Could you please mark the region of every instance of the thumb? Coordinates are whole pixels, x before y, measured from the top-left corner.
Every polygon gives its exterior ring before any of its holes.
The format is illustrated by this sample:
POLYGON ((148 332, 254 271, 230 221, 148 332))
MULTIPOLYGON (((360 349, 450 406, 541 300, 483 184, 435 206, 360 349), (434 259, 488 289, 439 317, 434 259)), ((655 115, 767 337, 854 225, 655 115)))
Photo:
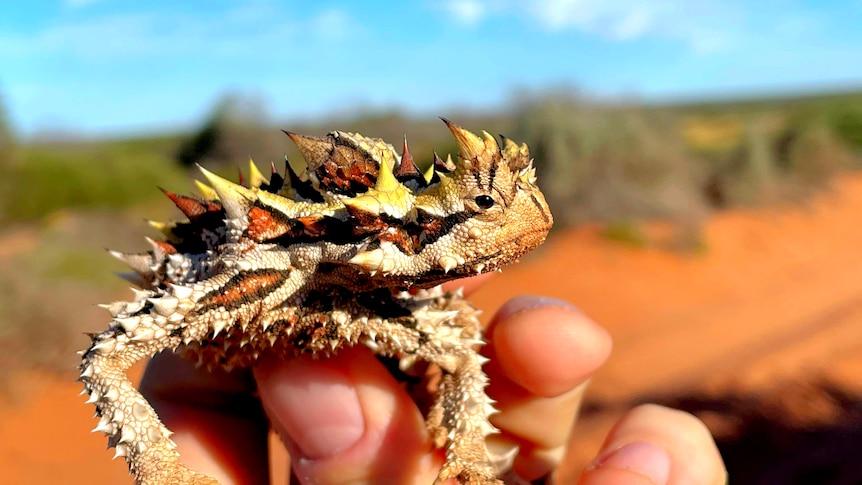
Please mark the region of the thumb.
POLYGON ((391 483, 432 482, 441 460, 430 452, 431 447, 423 419, 414 403, 398 383, 367 349, 357 347, 342 350, 334 357, 317 360, 308 355, 283 360, 274 356, 264 357, 255 369, 261 400, 275 428, 281 436, 291 456, 294 473, 304 483, 334 484, 351 483, 391 483))

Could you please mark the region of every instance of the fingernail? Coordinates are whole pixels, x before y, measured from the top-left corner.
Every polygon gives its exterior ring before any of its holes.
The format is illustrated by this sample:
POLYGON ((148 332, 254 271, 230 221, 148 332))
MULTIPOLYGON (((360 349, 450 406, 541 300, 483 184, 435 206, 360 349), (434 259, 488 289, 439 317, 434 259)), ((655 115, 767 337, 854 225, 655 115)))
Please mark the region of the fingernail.
POLYGON ((639 441, 628 444, 599 457, 588 467, 589 469, 608 468, 626 470, 644 476, 657 485, 667 484, 670 476, 671 461, 667 451, 651 442, 639 441))
POLYGON ((583 313, 579 308, 567 301, 555 298, 536 295, 521 295, 508 300, 498 311, 494 317, 501 319, 507 318, 522 311, 544 306, 554 306, 563 308, 580 313, 583 313))
POLYGON ((278 376, 273 376, 278 381, 272 382, 268 392, 267 407, 275 426, 279 428, 284 438, 290 440, 305 457, 312 460, 330 457, 354 445, 364 433, 365 423, 358 396, 350 380, 343 374, 335 370, 315 365, 291 365, 278 376))

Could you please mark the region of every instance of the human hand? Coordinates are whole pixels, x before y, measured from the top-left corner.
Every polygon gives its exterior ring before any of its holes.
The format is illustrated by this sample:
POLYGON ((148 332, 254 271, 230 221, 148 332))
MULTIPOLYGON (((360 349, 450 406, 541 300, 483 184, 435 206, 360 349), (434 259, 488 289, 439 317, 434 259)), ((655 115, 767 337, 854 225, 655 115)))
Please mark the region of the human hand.
MULTIPOLYGON (((293 471, 301 481, 330 484, 355 483, 433 483, 443 454, 431 448, 421 413, 402 387, 370 352, 360 347, 343 350, 330 359, 317 360, 306 356, 283 360, 272 357, 262 359, 254 373, 257 385, 247 373, 203 372, 171 354, 157 356, 148 368, 140 387, 174 434, 186 465, 228 483, 268 483, 267 418, 252 393, 257 386, 263 405, 291 454, 293 471)), ((610 351, 609 334, 568 303, 546 298, 525 296, 508 301, 492 320, 482 352, 492 360, 484 367, 490 378, 488 392, 501 412, 491 418, 502 434, 489 436, 490 446, 519 445, 513 471, 526 482, 549 475, 564 458, 568 436, 589 377, 606 359, 610 351)), ((727 481, 723 465, 711 437, 700 421, 688 414, 656 406, 641 406, 626 414, 613 429, 594 460, 580 476, 580 485, 629 484, 663 484, 720 485, 727 481)))

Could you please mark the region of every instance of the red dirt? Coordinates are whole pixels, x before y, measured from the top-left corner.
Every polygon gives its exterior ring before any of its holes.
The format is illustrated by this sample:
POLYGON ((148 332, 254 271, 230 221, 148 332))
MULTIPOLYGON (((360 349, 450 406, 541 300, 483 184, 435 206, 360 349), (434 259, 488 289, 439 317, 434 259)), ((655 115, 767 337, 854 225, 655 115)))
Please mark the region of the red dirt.
MULTIPOLYGON (((558 232, 541 251, 487 284, 476 296, 477 304, 490 310, 507 298, 526 291, 570 300, 612 332, 616 348, 609 362, 594 378, 589 395, 590 411, 577 428, 569 469, 576 469, 594 452, 613 418, 630 402, 649 396, 660 398, 766 390, 785 380, 824 376, 854 392, 862 391, 862 280, 862 175, 847 175, 836 182, 834 190, 802 205, 735 211, 715 215, 705 228, 706 250, 695 254, 676 254, 653 249, 638 249, 604 241, 593 227, 558 232)), ((129 483, 124 463, 111 460, 103 437, 88 432, 96 423, 77 383, 46 374, 30 372, 12 376, 14 395, 0 404, 0 482, 13 484, 66 483, 129 483)))

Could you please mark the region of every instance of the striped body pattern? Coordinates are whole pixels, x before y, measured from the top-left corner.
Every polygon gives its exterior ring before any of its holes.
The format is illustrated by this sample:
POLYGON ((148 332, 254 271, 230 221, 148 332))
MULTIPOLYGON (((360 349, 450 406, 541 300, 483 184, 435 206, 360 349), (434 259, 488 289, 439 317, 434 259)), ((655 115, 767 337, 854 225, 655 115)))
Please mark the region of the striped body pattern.
POLYGON ((426 419, 433 444, 445 449, 446 460, 437 481, 453 478, 468 484, 502 483, 497 477, 511 465, 511 456, 496 456, 488 451, 484 438, 497 430, 488 421, 495 408, 484 392, 487 382, 478 348, 483 342, 476 309, 458 292, 443 292, 440 283, 499 269, 544 242, 553 220, 538 186, 528 148, 501 137, 501 143, 485 131, 480 137, 444 119, 460 150, 455 162, 435 156, 435 164, 423 175, 415 164, 405 142, 400 156, 390 144, 354 133, 334 132, 322 138, 287 133, 308 163, 305 172, 298 176, 287 163, 285 176, 273 171, 269 180, 251 163, 247 179, 235 184, 201 168, 206 184, 198 182, 201 198, 164 192, 188 219, 181 222, 150 223, 164 234, 162 240, 149 240, 152 250, 141 254, 111 252, 134 271, 127 276, 136 286, 133 299, 104 305, 113 318, 107 330, 91 336, 92 344, 83 352, 79 378, 100 420, 95 430, 106 434, 117 455, 125 458, 137 484, 217 483, 183 465, 168 431, 150 405, 125 376, 133 363, 168 349, 208 367, 249 368, 264 351, 287 356, 305 352, 325 356, 347 346, 364 345, 377 354, 394 359, 403 371, 409 371, 418 360, 438 366, 442 374, 426 419))

